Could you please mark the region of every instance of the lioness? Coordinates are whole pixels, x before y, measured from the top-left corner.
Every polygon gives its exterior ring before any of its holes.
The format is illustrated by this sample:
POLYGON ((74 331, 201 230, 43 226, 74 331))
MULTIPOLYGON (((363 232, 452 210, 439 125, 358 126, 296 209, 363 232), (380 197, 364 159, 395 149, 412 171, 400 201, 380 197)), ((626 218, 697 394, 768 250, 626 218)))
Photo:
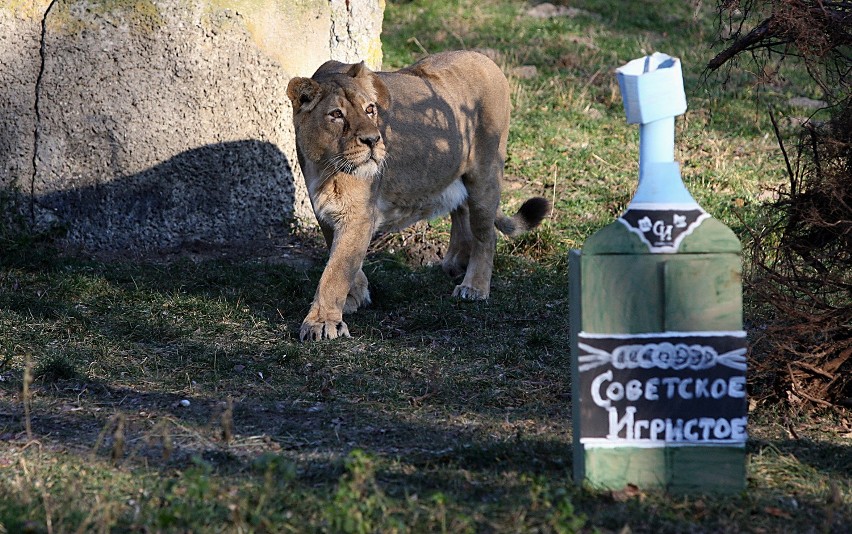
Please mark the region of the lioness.
POLYGON ((488 299, 496 241, 495 227, 512 237, 538 225, 550 207, 548 201, 538 197, 527 200, 513 218, 499 212, 501 183, 505 160, 510 111, 510 88, 502 71, 489 59, 480 53, 459 51, 433 55, 397 72, 372 72, 362 63, 349 65, 334 61, 325 62, 311 78, 293 78, 287 91, 293 107, 297 153, 314 211, 331 252, 322 275, 310 309, 300 328, 301 341, 351 336, 342 316, 370 303, 367 277, 361 267, 374 232, 401 229, 418 221, 450 213, 452 225, 449 246, 441 267, 452 277, 465 276, 452 295, 468 300, 488 299))

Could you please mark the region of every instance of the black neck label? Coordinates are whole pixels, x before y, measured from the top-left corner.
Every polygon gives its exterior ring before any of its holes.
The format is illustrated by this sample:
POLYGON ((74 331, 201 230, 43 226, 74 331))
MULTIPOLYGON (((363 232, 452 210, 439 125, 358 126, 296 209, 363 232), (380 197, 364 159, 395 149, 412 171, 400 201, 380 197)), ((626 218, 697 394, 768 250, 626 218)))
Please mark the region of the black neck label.
POLYGON ((639 209, 629 208, 618 220, 626 226, 632 232, 638 235, 647 246, 652 253, 676 253, 682 240, 696 229, 704 219, 709 218, 709 214, 697 207, 679 210, 664 206, 659 209, 639 209))

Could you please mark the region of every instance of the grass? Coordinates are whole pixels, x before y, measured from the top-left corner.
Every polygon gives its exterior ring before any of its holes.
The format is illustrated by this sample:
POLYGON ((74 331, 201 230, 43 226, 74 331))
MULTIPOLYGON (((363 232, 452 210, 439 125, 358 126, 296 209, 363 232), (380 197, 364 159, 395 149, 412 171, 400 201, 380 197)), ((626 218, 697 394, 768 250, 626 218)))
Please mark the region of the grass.
POLYGON ((659 50, 683 58, 690 111, 678 121, 677 154, 688 186, 701 204, 745 239, 760 202, 783 182, 783 165, 763 106, 769 102, 787 116, 786 98, 815 91, 793 71, 782 85, 764 88, 758 104, 749 74, 734 69, 726 79, 703 78, 702 66, 713 54, 714 25, 708 6, 671 0, 645 11, 639 3, 571 2, 586 13, 552 20, 529 19, 522 1, 388 2, 384 38, 386 68, 397 68, 428 52, 461 47, 494 49, 512 84, 514 108, 504 207, 509 210, 534 193, 554 199, 554 214, 539 231, 515 242, 500 241, 491 301, 475 304, 451 300, 452 283, 435 267, 414 267, 406 250, 446 242, 449 223, 442 219, 381 243, 365 263, 376 303, 347 320, 354 339, 301 345, 297 333, 321 272, 322 251, 309 269, 256 260, 252 253, 227 259, 123 262, 68 257, 37 241, 0 237, 0 532, 160 531, 191 532, 492 532, 842 532, 852 520, 848 413, 789 413, 772 406, 754 405, 750 422, 748 489, 743 494, 675 496, 632 488, 616 491, 577 487, 572 480, 566 253, 619 214, 630 200, 637 170, 638 131, 625 123, 612 69, 637 56, 659 50), (529 80, 512 74, 521 65, 535 65, 538 74, 529 80), (32 367, 32 383, 23 395, 27 361, 32 367))

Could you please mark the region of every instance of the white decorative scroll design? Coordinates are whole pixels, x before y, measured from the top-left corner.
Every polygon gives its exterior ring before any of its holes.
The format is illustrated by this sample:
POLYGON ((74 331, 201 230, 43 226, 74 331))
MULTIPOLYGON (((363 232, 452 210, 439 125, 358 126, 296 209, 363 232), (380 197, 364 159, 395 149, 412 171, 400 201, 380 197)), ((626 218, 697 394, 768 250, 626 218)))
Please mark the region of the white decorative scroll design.
POLYGON ((684 369, 697 370, 710 369, 718 364, 742 371, 746 370, 746 348, 740 348, 720 355, 712 346, 693 344, 663 342, 661 343, 635 344, 618 346, 613 352, 601 350, 584 343, 579 343, 578 347, 587 353, 578 357, 580 373, 609 363, 616 369, 665 369, 680 370, 684 369))

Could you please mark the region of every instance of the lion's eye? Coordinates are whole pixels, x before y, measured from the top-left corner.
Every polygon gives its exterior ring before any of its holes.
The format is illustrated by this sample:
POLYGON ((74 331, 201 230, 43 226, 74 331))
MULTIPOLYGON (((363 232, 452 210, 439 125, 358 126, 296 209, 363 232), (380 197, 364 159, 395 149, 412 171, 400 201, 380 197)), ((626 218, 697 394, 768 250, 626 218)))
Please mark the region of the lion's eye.
POLYGON ((342 120, 344 117, 342 110, 336 109, 329 113, 329 115, 332 119, 337 120, 342 120))
POLYGON ((375 106, 374 104, 369 104, 365 110, 366 113, 370 116, 371 116, 375 115, 376 111, 375 106))

